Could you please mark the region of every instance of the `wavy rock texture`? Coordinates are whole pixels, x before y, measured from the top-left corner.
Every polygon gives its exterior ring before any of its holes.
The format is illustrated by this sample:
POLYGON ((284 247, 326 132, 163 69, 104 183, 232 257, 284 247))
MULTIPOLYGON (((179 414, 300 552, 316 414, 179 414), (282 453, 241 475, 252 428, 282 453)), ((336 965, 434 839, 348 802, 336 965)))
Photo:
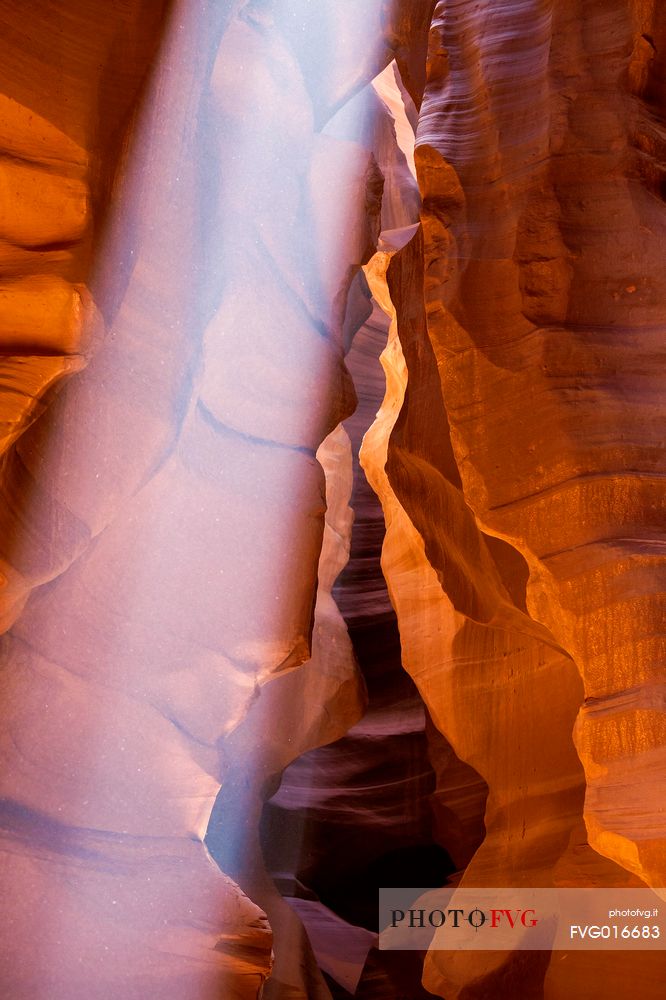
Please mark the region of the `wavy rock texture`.
POLYGON ((312 748, 338 739, 363 712, 364 695, 346 626, 331 594, 333 582, 348 559, 351 511, 347 504, 351 490, 351 453, 347 434, 340 426, 323 441, 317 455, 326 473, 327 515, 320 563, 310 658, 258 689, 250 707, 220 748, 224 778, 209 826, 206 843, 215 859, 267 913, 274 932, 275 965, 263 996, 293 998, 330 997, 299 919, 280 896, 265 869, 259 837, 261 814, 265 799, 271 795, 289 763, 312 748))
MULTIPOLYGON (((420 231, 410 230, 406 248, 381 252, 368 270, 375 297, 393 314, 389 286, 405 312, 393 320, 388 347, 381 359, 387 373, 387 394, 375 425, 366 437, 361 455, 364 466, 383 503, 387 525, 383 564, 400 627, 404 664, 416 682, 434 722, 459 757, 485 781, 489 790, 485 813, 486 838, 464 875, 464 885, 547 884, 552 866, 564 850, 579 813, 582 787, 579 765, 569 735, 580 685, 573 665, 556 650, 532 636, 530 622, 516 610, 510 624, 507 597, 495 559, 474 526, 451 465, 446 422, 435 367, 425 333, 425 315, 408 290, 417 288, 422 266, 420 231), (415 507, 423 495, 429 498, 428 509, 420 508, 420 532, 406 510, 408 499, 415 507), (486 623, 475 620, 482 599, 490 610, 486 623), (480 716, 494 720, 492 726, 476 726, 473 720, 480 716), (534 686, 542 686, 545 697, 535 705, 534 686), (464 571, 468 589, 458 586, 464 571), (388 287, 384 276, 391 257, 388 287), (456 592, 458 608, 448 596, 456 592)), ((455 989, 457 966, 462 965, 462 983, 479 975, 479 955, 447 958, 444 976, 426 978, 426 986, 438 995, 455 989)), ((447 796, 446 803, 459 828, 470 822, 466 797, 447 796)), ((446 760, 440 763, 442 784, 447 782, 446 760)))
POLYGON ((209 841, 275 922, 276 968, 264 996, 328 996, 297 917, 281 903, 243 829, 290 761, 308 748, 341 736, 362 712, 362 689, 344 625, 329 591, 347 556, 351 457, 343 432, 333 430, 354 404, 342 348, 359 324, 347 303, 352 277, 375 248, 383 180, 369 151, 343 122, 327 131, 316 130, 392 57, 384 44, 380 2, 347 18, 327 4, 330 47, 314 65, 309 58, 315 21, 300 51, 301 31, 260 2, 201 9, 185 2, 150 14, 129 6, 97 32, 98 4, 42 4, 24 37, 16 10, 3 4, 11 62, 26 70, 35 87, 23 96, 7 82, 7 189, 16 192, 0 213, 12 274, 2 292, 8 346, 25 352, 7 366, 16 401, 9 400, 2 502, 5 536, 4 728, 0 743, 5 859, 1 982, 13 998, 206 997, 256 997, 271 969, 271 933, 264 913, 213 863, 203 842, 218 789, 224 786, 209 841), (90 349, 92 361, 26 432, 45 392, 90 349), (363 60, 337 61, 340 32, 363 39, 363 60), (63 47, 47 58, 44 39, 61 24, 63 47), (40 59, 46 63, 41 85, 56 77, 53 93, 37 99, 40 59), (117 80, 112 72, 126 46, 129 70, 117 80), (28 921, 40 912, 36 958, 28 921), (252 786, 241 796, 238 777, 252 786), (249 275, 258 294, 247 295, 249 275))
MULTIPOLYGON (((342 994, 395 1000, 396 990, 424 996, 411 967, 375 953, 359 879, 391 848, 440 846, 464 885, 664 885, 663 482, 664 132, 666 17, 657 4, 635 0, 457 0, 348 4, 330 0, 121 3, 39 0, 28 7, 0 0, 0 493, 3 728, 0 737, 2 878, 0 984, 11 1000, 329 999, 312 947, 342 994), (400 631, 402 662, 419 692, 398 671, 392 620, 373 562, 382 530, 341 424, 354 408, 354 387, 343 358, 348 351, 366 424, 379 387, 371 363, 385 334, 386 397, 362 447, 362 463, 385 512, 383 567, 400 631), (320 831, 308 859, 264 843, 267 861, 293 896, 290 908, 266 872, 260 835, 271 818, 294 831, 307 820, 320 831), (359 517, 351 564, 337 588, 368 687, 369 710, 351 639, 331 593, 350 553, 350 495, 359 517), (343 844, 356 861, 328 865, 321 837, 343 844), (386 758, 399 745, 405 766, 385 774, 386 758), (390 327, 368 303, 367 282, 390 327)), ((425 988, 444 998, 655 998, 663 992, 663 955, 450 954, 433 950, 425 959, 425 988)), ((355 450, 362 428, 348 424, 355 450)))
POLYGON ((585 818, 591 845, 651 884, 664 885, 663 790, 662 617, 662 414, 656 381, 663 328, 664 281, 661 266, 666 218, 656 182, 661 170, 659 84, 663 15, 649 6, 618 2, 606 5, 530 3, 511 8, 440 3, 433 23, 430 75, 420 119, 418 160, 425 211, 426 297, 431 334, 466 499, 485 532, 508 540, 529 564, 526 599, 530 613, 575 660, 584 682, 584 700, 577 718, 575 740, 586 774, 585 818))
MULTIPOLYGON (((401 630, 404 657, 436 724, 462 758, 487 781, 486 840, 464 873, 463 884, 663 884, 663 741, 658 662, 661 608, 658 419, 655 364, 661 330, 661 202, 654 196, 660 147, 644 138, 658 134, 658 14, 626 5, 468 4, 449 2, 437 5, 431 33, 428 80, 420 113, 415 158, 423 200, 423 233, 396 240, 368 268, 372 291, 395 322, 383 360, 387 373, 387 397, 362 452, 365 467, 384 504, 387 523, 384 566, 401 630)), ((426 963, 426 985, 438 995, 454 996, 635 995, 638 974, 642 997, 659 996, 664 958, 568 956, 569 964, 540 955, 466 957, 433 952, 426 963)))
MULTIPOLYGON (((436 726, 456 753, 453 759, 431 742, 431 758, 437 771, 449 822, 439 827, 440 842, 465 866, 462 885, 637 885, 639 881, 589 848, 582 825, 584 776, 570 736, 581 696, 581 683, 573 662, 544 638, 533 635, 533 624, 508 597, 520 598, 520 565, 509 548, 474 530, 452 459, 435 358, 425 335, 425 313, 414 292, 423 284, 421 233, 393 234, 397 245, 377 255, 367 269, 374 294, 393 318, 388 346, 382 357, 388 390, 377 421, 365 438, 360 457, 385 509, 387 531, 382 561, 400 626, 404 666, 413 676, 436 726), (472 859, 466 853, 483 798, 479 775, 489 787, 485 813, 485 840, 472 859), (484 586, 489 621, 476 620, 484 586), (488 583, 495 581, 494 609, 488 583), (491 720, 492 725, 478 726, 479 717, 491 720), (468 589, 459 586, 461 569, 468 589)), ((513 996, 522 990, 555 998, 577 991, 601 997, 611 989, 628 999, 635 988, 636 962, 631 956, 570 955, 565 966, 557 956, 549 968, 547 955, 466 955, 433 952, 426 964, 425 985, 439 996, 513 996)), ((664 959, 658 956, 640 957, 645 996, 658 995, 664 959)))
MULTIPOLYGON (((299 757, 284 771, 279 789, 266 806, 262 819, 262 844, 267 867, 297 913, 302 914, 334 996, 429 996, 419 989, 420 956, 377 951, 377 889, 397 874, 415 884, 449 874, 452 864, 433 839, 431 802, 436 782, 428 757, 423 703, 402 667, 399 634, 379 563, 385 523, 378 500, 356 462, 351 504, 354 514, 350 559, 336 582, 334 596, 347 625, 367 690, 366 714, 341 739, 299 757), (333 913, 339 918, 335 939, 328 928, 333 913)), ((354 340, 346 361, 360 400, 356 411, 345 423, 355 454, 383 396, 384 381, 378 358, 386 341, 388 321, 377 305, 354 340)))
MULTIPOLYGON (((215 742, 252 697, 253 683, 213 649, 194 649, 174 631, 157 635, 148 609, 135 601, 155 567, 143 562, 144 581, 130 568, 142 511, 155 492, 154 472, 180 432, 183 371, 187 374, 190 333, 178 324, 192 306, 179 258, 190 250, 185 213, 173 222, 171 245, 151 232, 167 215, 165 198, 179 159, 189 168, 178 130, 190 131, 200 92, 183 84, 188 54, 200 49, 201 31, 186 17, 164 55, 163 69, 146 101, 130 170, 121 168, 121 138, 140 94, 161 30, 164 8, 121 8, 99 24, 99 5, 43 4, 27 26, 13 5, 3 5, 3 87, 4 173, 2 324, 7 347, 21 354, 5 363, 11 380, 3 402, 13 405, 6 446, 43 410, 42 400, 60 376, 79 369, 83 352, 94 353, 92 366, 61 393, 47 413, 4 454, 2 497, 5 625, 10 625, 36 586, 32 600, 3 643, 2 831, 3 849, 3 939, 0 969, 3 992, 14 997, 200 997, 217 995, 221 980, 229 997, 255 997, 269 971, 271 935, 263 912, 213 865, 201 841, 220 777, 215 742), (123 214, 102 234, 116 168, 123 177, 113 189, 123 214), (170 133, 161 135, 159 91, 171 104, 170 133), (224 711, 206 710, 217 699, 224 711), (136 614, 122 615, 133 600, 136 614), (194 667, 186 682, 184 664, 194 667)), ((138 531, 144 558, 152 543, 138 531)))

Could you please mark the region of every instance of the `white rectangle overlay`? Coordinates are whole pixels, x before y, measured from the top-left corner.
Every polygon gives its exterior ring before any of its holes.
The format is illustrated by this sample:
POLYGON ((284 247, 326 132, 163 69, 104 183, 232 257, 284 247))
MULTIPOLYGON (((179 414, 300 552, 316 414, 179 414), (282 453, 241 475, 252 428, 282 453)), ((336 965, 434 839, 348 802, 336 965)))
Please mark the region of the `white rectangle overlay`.
POLYGON ((379 890, 379 947, 383 950, 471 950, 658 951, 666 948, 666 890, 641 888, 463 888, 384 888, 379 890))

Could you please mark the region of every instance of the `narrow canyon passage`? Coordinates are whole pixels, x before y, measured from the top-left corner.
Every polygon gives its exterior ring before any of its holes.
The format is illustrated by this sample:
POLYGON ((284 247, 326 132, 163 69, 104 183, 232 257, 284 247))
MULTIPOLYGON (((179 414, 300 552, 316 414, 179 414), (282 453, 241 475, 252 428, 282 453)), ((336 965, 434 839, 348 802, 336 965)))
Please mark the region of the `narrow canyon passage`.
MULTIPOLYGON (((347 625, 368 693, 368 706, 362 719, 339 741, 300 757, 284 772, 279 792, 266 804, 262 820, 262 844, 266 865, 284 895, 297 897, 293 902, 313 940, 326 941, 326 927, 316 928, 323 918, 314 899, 350 924, 377 932, 377 892, 381 885, 443 884, 455 867, 444 846, 436 842, 434 798, 436 779, 430 764, 424 705, 411 679, 402 668, 398 628, 379 563, 385 528, 381 508, 357 460, 362 437, 373 421, 385 393, 385 377, 378 360, 388 335, 388 319, 375 303, 372 314, 356 335, 346 360, 359 400, 355 413, 345 421, 354 457, 354 485, 350 501, 354 515, 349 562, 338 578, 333 594, 347 625)), ((349 943, 342 936, 339 951, 329 949, 327 982, 335 998, 401 995, 417 998, 429 996, 420 987, 421 964, 417 956, 394 956, 371 948, 366 960, 363 953, 371 939, 360 937, 356 967, 347 968, 349 943)))
POLYGON ((450 883, 463 890, 639 891, 655 928, 666 874, 665 570, 666 116, 666 6, 650 0, 125 0, 0 0, 0 998, 11 1000, 332 1000, 662 1000, 666 950, 647 950, 640 927, 611 949, 565 938, 531 949, 525 933, 506 948, 460 947, 440 926, 425 949, 379 950, 377 889, 450 883))

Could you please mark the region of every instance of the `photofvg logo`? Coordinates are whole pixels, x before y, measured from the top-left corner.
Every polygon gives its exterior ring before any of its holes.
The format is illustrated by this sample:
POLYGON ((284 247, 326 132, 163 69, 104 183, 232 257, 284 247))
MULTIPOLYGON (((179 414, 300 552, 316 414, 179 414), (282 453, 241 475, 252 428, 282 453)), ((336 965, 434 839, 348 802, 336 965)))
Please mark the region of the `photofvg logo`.
POLYGON ((387 950, 541 950, 656 950, 662 948, 666 929, 662 929, 661 914, 666 918, 666 894, 663 890, 568 888, 557 889, 463 888, 452 889, 380 889, 380 948, 387 950))
POLYGON ((463 889, 413 890, 380 890, 380 948, 409 950, 436 947, 446 949, 465 949, 512 950, 525 947, 535 949, 546 947, 553 936, 553 915, 537 898, 539 890, 526 890, 516 899, 514 890, 463 889), (523 939, 528 933, 534 938, 535 944, 526 944, 523 939))
POLYGON ((393 910, 391 914, 391 927, 395 928, 406 920, 410 928, 424 928, 427 924, 434 929, 442 928, 448 920, 450 926, 457 929, 466 921, 473 930, 477 931, 486 926, 494 930, 499 929, 504 919, 512 930, 521 923, 523 927, 534 927, 538 922, 535 909, 520 910, 491 908, 488 912, 477 906, 470 911, 460 908, 437 909, 411 908, 406 912, 402 910, 393 910))

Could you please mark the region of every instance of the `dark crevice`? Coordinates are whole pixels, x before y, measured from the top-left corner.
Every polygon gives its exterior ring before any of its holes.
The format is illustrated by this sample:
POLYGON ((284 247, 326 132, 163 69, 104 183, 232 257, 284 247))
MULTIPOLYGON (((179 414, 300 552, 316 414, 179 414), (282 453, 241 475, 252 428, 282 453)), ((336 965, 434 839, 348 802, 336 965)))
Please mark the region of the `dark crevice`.
MULTIPOLYGON (((283 896, 320 903, 349 924, 377 933, 378 890, 382 887, 436 886, 444 884, 458 869, 442 836, 442 802, 430 757, 433 746, 441 761, 442 747, 433 743, 432 724, 415 685, 402 666, 399 630, 380 565, 385 529, 383 511, 357 460, 362 438, 374 420, 385 391, 385 377, 378 359, 387 339, 387 319, 377 306, 356 337, 347 359, 360 405, 345 425, 353 446, 354 476, 351 504, 355 514, 350 559, 334 587, 334 596, 347 625, 369 696, 366 716, 339 741, 304 754, 285 770, 279 790, 263 809, 260 834, 266 867, 283 896)), ((418 953, 389 953, 370 948, 354 993, 328 974, 325 978, 335 1000, 347 997, 418 1000, 432 996, 421 986, 422 958, 418 953)), ((455 843, 454 855, 459 862, 461 844, 455 843)), ((443 736, 436 736, 455 760, 443 736)))

